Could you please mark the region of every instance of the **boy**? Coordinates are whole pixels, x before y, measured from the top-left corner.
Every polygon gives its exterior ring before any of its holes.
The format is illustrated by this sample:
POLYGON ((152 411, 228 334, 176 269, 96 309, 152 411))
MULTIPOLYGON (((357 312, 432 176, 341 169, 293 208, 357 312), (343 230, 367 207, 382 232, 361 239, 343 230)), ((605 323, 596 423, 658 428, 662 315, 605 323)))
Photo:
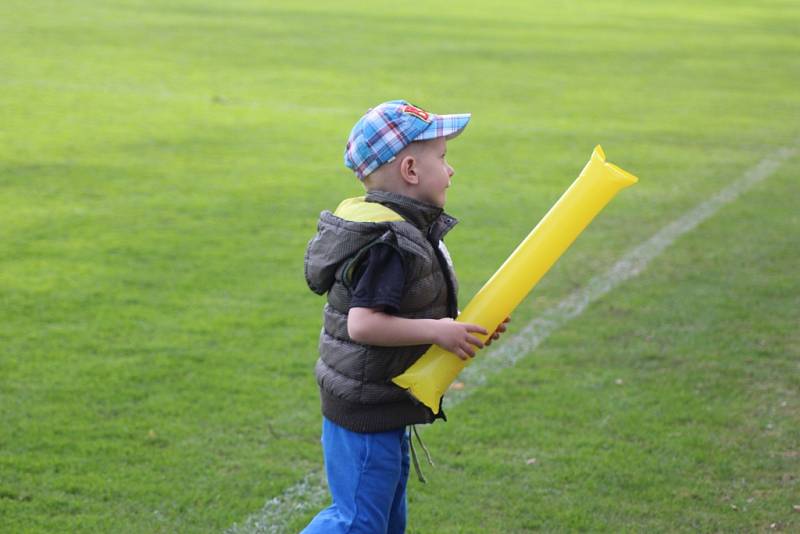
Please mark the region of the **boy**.
MULTIPOLYGON (((434 343, 466 361, 485 345, 475 334, 489 334, 482 326, 455 322, 458 313, 456 276, 442 238, 458 222, 442 210, 454 171, 446 162, 446 141, 460 135, 471 115, 435 115, 399 99, 370 109, 353 127, 345 151, 345 163, 365 185, 367 196, 342 201, 335 213, 322 212, 315 237, 310 242, 304 259, 307 285, 318 294, 327 294, 316 375, 320 389, 323 417, 322 441, 328 482, 333 499, 332 505, 319 513, 303 533, 401 533, 405 531, 409 441, 408 426, 433 422, 438 416, 390 381, 410 366, 434 343)), ((501 324, 486 344, 506 329, 501 324)))

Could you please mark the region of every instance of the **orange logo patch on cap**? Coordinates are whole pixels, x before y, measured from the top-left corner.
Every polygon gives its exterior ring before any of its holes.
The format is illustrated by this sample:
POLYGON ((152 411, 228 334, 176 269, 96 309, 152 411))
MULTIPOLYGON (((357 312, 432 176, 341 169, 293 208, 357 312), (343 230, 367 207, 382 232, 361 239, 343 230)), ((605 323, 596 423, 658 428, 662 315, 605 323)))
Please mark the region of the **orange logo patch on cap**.
POLYGON ((402 108, 402 112, 405 113, 410 114, 426 122, 431 122, 430 115, 429 113, 415 106, 411 105, 406 105, 402 108))

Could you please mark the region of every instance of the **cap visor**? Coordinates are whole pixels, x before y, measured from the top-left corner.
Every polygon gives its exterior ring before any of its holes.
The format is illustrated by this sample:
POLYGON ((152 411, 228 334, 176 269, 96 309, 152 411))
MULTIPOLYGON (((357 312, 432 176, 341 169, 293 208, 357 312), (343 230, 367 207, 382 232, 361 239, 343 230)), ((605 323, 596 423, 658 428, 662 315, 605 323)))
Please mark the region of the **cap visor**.
POLYGON ((451 115, 433 115, 431 123, 429 127, 418 135, 414 140, 417 141, 433 139, 443 137, 449 140, 454 138, 460 134, 467 125, 471 117, 471 114, 453 114, 451 115))

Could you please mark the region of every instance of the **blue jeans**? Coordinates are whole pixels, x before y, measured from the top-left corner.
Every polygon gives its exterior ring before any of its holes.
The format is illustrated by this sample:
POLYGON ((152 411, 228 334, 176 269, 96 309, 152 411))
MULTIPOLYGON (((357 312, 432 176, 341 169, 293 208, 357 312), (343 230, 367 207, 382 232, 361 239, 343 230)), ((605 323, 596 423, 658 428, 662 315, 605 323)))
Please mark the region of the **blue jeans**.
POLYGON ((326 472, 333 503, 327 508, 322 510, 301 533, 304 534, 345 534, 403 534, 406 524, 406 488, 409 471, 409 438, 404 428, 385 432, 373 433, 355 433, 323 418, 322 440, 326 472))

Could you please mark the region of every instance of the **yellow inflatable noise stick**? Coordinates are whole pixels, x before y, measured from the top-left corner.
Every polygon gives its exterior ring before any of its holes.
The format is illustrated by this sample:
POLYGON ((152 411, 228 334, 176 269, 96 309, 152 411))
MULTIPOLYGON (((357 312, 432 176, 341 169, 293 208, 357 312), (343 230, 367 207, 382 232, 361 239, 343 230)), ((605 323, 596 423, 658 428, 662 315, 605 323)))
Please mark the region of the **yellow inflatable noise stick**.
MULTIPOLYGON (((580 175, 504 263, 480 290, 459 316, 457 321, 481 325, 490 333, 508 317, 583 230, 620 190, 638 182, 637 177, 606 161, 602 148, 598 145, 580 175)), ((392 379, 394 383, 409 390, 413 396, 438 414, 441 398, 449 386, 468 363, 435 344, 402 374, 392 379)), ((489 336, 474 334, 484 342, 489 336)))

